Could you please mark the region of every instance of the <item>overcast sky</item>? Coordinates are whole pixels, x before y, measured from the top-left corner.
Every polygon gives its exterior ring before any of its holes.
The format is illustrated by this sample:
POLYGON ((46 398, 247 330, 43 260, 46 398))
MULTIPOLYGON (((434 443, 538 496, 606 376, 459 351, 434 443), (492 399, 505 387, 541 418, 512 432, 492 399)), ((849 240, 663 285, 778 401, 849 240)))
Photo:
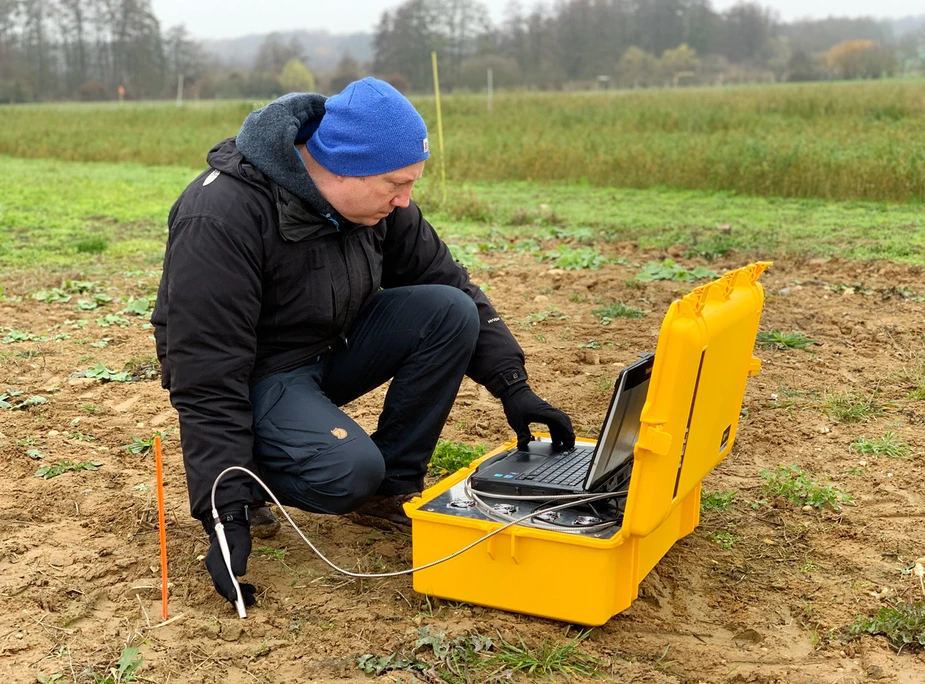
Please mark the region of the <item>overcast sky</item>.
MULTIPOLYGON (((154 11, 164 29, 182 23, 197 39, 228 38, 254 33, 260 34, 289 29, 325 29, 332 33, 369 32, 374 30, 382 11, 402 4, 399 0, 152 0, 154 11)), ((913 14, 925 13, 925 0, 765 0, 759 4, 775 9, 785 21, 800 18, 823 18, 829 16, 874 16, 880 18, 899 18, 913 14)), ((502 20, 508 0, 489 0, 484 3, 488 6, 495 21, 502 20)), ((735 4, 736 0, 713 0, 714 9, 723 10, 735 4)), ((529 0, 521 0, 524 7, 530 8, 538 4, 529 0)))

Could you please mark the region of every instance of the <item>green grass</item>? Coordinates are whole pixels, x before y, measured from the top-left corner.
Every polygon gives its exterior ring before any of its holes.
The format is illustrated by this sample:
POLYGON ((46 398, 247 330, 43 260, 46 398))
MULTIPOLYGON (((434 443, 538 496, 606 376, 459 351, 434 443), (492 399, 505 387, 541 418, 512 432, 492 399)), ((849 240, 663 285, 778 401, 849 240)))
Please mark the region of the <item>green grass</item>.
POLYGON ((590 629, 579 634, 564 645, 546 641, 536 647, 529 647, 520 637, 517 644, 509 642, 499 635, 500 647, 485 663, 485 668, 491 670, 491 675, 497 675, 503 672, 522 673, 528 676, 548 678, 554 676, 561 676, 569 680, 573 677, 580 678, 594 676, 600 664, 597 660, 581 652, 579 646, 590 634, 590 629))
POLYGON ((599 317, 602 325, 608 325, 615 319, 619 318, 636 319, 643 318, 647 312, 625 304, 617 302, 592 310, 592 314, 599 317))
POLYGON ((387 656, 364 654, 357 659, 357 667, 368 674, 380 675, 397 670, 428 674, 427 681, 441 680, 450 684, 487 681, 520 681, 519 677, 559 681, 559 677, 568 680, 600 676, 601 662, 580 650, 580 645, 590 635, 591 630, 581 632, 565 643, 546 641, 536 646, 530 646, 520 637, 515 644, 499 634, 497 640, 477 634, 449 638, 444 632, 431 632, 429 626, 420 627, 413 649, 396 651, 387 656))
MULTIPOLYGON (((487 236, 491 233, 525 236, 525 227, 507 225, 511 214, 548 204, 566 225, 592 228, 597 241, 633 241, 643 248, 663 249, 674 245, 701 246, 715 237, 717 225, 732 225, 731 233, 722 237, 727 248, 767 257, 800 255, 814 257, 837 256, 858 260, 885 259, 925 266, 925 219, 920 206, 866 202, 830 202, 814 199, 788 199, 738 196, 733 193, 674 190, 663 188, 640 190, 596 187, 585 183, 531 183, 523 182, 469 183, 466 187, 491 207, 496 224, 461 221, 441 209, 427 188, 436 178, 427 176, 423 188, 426 201, 422 204, 430 221, 445 235, 465 237, 487 236)), ((529 226, 529 234, 535 238, 555 237, 561 230, 544 226, 529 226)))
MULTIPOLYGON (((447 172, 452 181, 590 181, 599 186, 646 188, 660 185, 687 189, 724 190, 751 195, 906 201, 925 199, 925 140, 921 135, 925 111, 921 81, 835 83, 583 93, 496 93, 492 111, 486 111, 483 95, 447 94, 442 102, 447 172)), ((222 139, 236 134, 253 104, 246 102, 200 102, 181 108, 166 103, 22 105, 0 107, 0 155, 200 167, 209 148, 222 139)), ((436 110, 433 97, 412 97, 432 131, 436 131, 436 110)))
POLYGON ((772 330, 759 332, 756 339, 758 344, 762 347, 781 350, 786 349, 805 349, 817 343, 802 333, 798 332, 783 332, 779 330, 772 330))
POLYGON ((4 178, 0 206, 0 269, 44 268, 67 272, 100 270, 100 247, 105 244, 105 270, 117 270, 123 262, 152 266, 159 265, 163 257, 167 213, 172 203, 197 172, 186 168, 159 168, 128 164, 63 163, 57 160, 26 160, 0 157, 0 175, 4 178))
POLYGON ((883 436, 875 439, 859 438, 852 442, 849 449, 863 455, 885 456, 900 459, 905 458, 911 453, 911 447, 892 432, 889 432, 883 436))
POLYGON ((763 487, 766 494, 772 497, 781 497, 798 506, 808 505, 818 509, 827 506, 837 511, 841 509, 841 503, 853 503, 855 499, 849 494, 845 493, 830 485, 821 484, 814 481, 802 470, 795 465, 786 466, 780 465, 774 470, 761 471, 760 476, 765 480, 763 487))
POLYGON ((825 409, 830 418, 840 423, 855 423, 868 421, 873 417, 881 415, 885 410, 874 399, 873 395, 865 395, 853 392, 833 396, 825 404, 825 409))
POLYGON ((911 363, 903 367, 898 374, 900 379, 909 389, 906 398, 917 400, 925 400, 925 359, 919 358, 915 358, 911 363))
MULTIPOLYGON (((478 249, 471 242, 525 238, 532 244, 569 235, 588 234, 599 248, 608 241, 632 241, 644 249, 686 245, 699 250, 715 233, 717 225, 732 224, 732 233, 722 237, 729 248, 765 258, 838 255, 855 259, 881 258, 925 266, 925 218, 919 206, 735 196, 729 193, 658 189, 644 190, 602 188, 580 183, 550 183, 500 182, 450 186, 451 199, 458 193, 474 193, 488 209, 489 221, 460 217, 439 205, 432 190, 437 177, 433 173, 423 181, 421 197, 426 216, 446 241, 457 243, 457 253, 474 266, 479 266, 478 249), (510 225, 510 218, 519 212, 536 211, 548 204, 562 225, 510 225)), ((121 270, 158 268, 162 262, 166 237, 166 217, 174 200, 199 170, 184 168, 14 159, 0 156, 0 173, 5 188, 0 199, 0 272, 41 271, 42 275, 81 272, 88 278, 121 270), (105 254, 78 251, 76 245, 90 234, 107 241, 105 254)), ((55 287, 45 296, 65 298, 77 295, 55 287)), ((7 281, 7 296, 14 294, 7 281)), ((556 246, 547 242, 544 252, 556 246)))

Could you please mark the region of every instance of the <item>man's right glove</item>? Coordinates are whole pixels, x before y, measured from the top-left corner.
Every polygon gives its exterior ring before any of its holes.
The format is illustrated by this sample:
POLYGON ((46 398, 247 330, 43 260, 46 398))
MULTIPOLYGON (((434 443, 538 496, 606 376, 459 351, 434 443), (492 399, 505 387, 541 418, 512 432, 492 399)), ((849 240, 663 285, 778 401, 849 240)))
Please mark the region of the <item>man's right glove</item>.
POLYGON ((575 443, 574 429, 568 416, 536 395, 526 382, 521 382, 503 389, 499 397, 509 424, 518 436, 518 448, 525 449, 533 438, 529 425, 534 422, 544 424, 548 426, 552 441, 555 446, 563 445, 567 448, 573 447, 575 443))
MULTIPOLYGON (((220 513, 230 553, 231 567, 237 577, 246 574, 247 561, 252 547, 248 520, 244 509, 220 513)), ((204 525, 209 533, 210 541, 210 548, 206 556, 205 564, 217 592, 231 603, 235 603, 236 595, 235 588, 227 569, 214 527, 214 522, 210 517, 204 525)), ((256 588, 253 584, 239 584, 245 606, 254 605, 256 588)))

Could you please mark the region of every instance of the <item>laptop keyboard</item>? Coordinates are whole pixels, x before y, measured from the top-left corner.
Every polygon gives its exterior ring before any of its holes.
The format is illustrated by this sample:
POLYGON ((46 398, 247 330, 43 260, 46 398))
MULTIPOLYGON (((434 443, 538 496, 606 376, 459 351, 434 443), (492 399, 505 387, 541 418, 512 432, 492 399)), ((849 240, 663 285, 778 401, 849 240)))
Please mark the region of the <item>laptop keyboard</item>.
POLYGON ((574 447, 561 453, 558 458, 551 459, 534 469, 518 475, 515 480, 528 480, 540 483, 574 486, 582 482, 587 475, 588 467, 593 454, 593 449, 584 449, 580 451, 574 447), (578 452, 578 456, 572 456, 578 452))

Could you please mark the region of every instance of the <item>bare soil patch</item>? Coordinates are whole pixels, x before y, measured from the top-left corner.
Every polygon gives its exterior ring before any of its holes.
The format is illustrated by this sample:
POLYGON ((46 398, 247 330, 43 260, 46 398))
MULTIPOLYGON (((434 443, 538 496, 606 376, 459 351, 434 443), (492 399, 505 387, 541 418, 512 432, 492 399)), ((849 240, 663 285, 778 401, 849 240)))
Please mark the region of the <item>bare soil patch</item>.
MULTIPOLYGON (((48 398, 46 404, 0 414, 0 594, 0 676, 14 683, 62 673, 61 681, 90 682, 114 662, 127 643, 139 645, 144 658, 141 682, 252 682, 411 681, 412 674, 398 671, 372 678, 356 668, 357 656, 411 649, 421 626, 453 636, 476 633, 536 645, 546 640, 564 643, 577 632, 561 623, 415 595, 408 576, 367 582, 334 574, 287 528, 272 540, 256 541, 247 578, 259 587, 259 603, 244 622, 215 594, 201 562, 208 542, 188 508, 175 414, 158 382, 106 383, 71 375, 101 362, 120 370, 128 360, 153 355, 150 331, 139 326, 98 328, 93 321, 80 330, 64 322, 82 317, 70 305, 24 301, 0 303, 1 326, 48 336, 49 341, 0 344, 0 387, 48 398), (121 447, 156 430, 165 432, 166 482, 173 623, 160 627, 159 569, 153 456, 134 455, 121 447), (68 472, 47 481, 32 475, 39 466, 63 459, 102 463, 96 471, 68 472), (29 458, 30 448, 43 452, 42 461, 29 458), (105 349, 88 343, 110 337, 105 349), (71 338, 54 342, 57 331, 71 338)), ((635 605, 592 633, 581 649, 601 661, 604 676, 623 682, 849 683, 875 681, 909 684, 925 681, 925 657, 911 648, 897 654, 882 637, 843 641, 843 628, 883 605, 883 597, 922 598, 910 564, 925 553, 923 466, 925 406, 907 396, 922 376, 925 359, 925 307, 902 292, 923 290, 922 270, 888 263, 782 260, 761 279, 768 295, 761 329, 798 330, 819 343, 807 351, 758 349, 764 371, 749 381, 737 443, 731 455, 705 480, 704 491, 738 491, 737 501, 729 511, 705 510, 699 529, 675 545, 642 584, 635 605), (760 471, 794 463, 814 478, 854 495, 856 506, 807 511, 764 495, 760 471), (825 409, 833 398, 853 394, 871 398, 882 411, 857 423, 838 422, 825 409), (848 448, 859 437, 876 438, 892 431, 913 449, 906 459, 861 455, 848 448), (736 537, 728 549, 713 540, 720 531, 736 537)), ((663 312, 690 284, 629 282, 641 263, 663 257, 626 244, 603 247, 630 265, 610 264, 597 271, 558 271, 521 254, 481 255, 492 271, 476 276, 525 348, 532 383, 537 392, 569 413, 582 434, 594 436, 619 368, 654 347, 663 312), (604 327, 591 311, 616 300, 651 312, 640 320, 618 319, 604 327)), ((376 572, 410 566, 411 540, 400 534, 357 526, 344 518, 293 514, 323 552, 345 567, 376 572)), ((512 436, 498 404, 484 389, 466 380, 443 434, 447 440, 493 445, 512 436)), ((368 429, 374 426, 384 391, 379 390, 350 406, 350 413, 368 429)), ((154 288, 156 277, 112 277, 106 291, 126 295, 154 288)), ((745 264, 748 257, 728 254, 709 266, 721 271, 745 264)))

